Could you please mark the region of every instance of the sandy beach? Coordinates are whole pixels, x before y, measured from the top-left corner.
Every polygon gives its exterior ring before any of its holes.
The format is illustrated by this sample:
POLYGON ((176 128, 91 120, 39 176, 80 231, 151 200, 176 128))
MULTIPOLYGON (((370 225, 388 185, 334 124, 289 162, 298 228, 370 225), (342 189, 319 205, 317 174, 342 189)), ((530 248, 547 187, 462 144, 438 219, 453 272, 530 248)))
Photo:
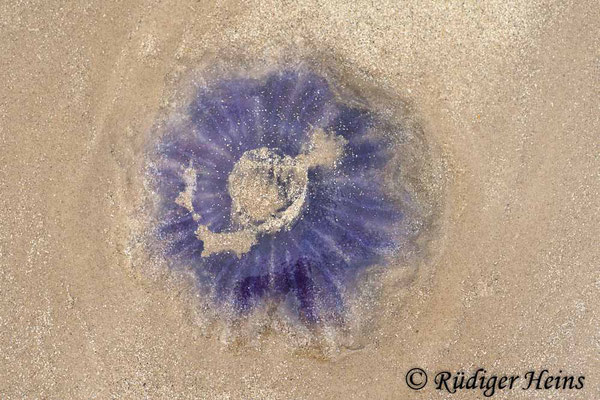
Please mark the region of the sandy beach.
MULTIPOLYGON (((233 1, 21 2, 8 0, 0 6, 0 399, 484 399, 483 389, 461 389, 452 394, 436 386, 435 378, 440 371, 473 373, 482 367, 488 376, 520 376, 514 388, 497 389, 491 398, 532 399, 592 399, 600 397, 600 158, 600 4, 596 1, 470 1, 340 2, 233 1), (302 346, 307 336, 293 329, 263 332, 261 319, 236 328, 222 323, 203 305, 190 281, 148 258, 145 234, 150 213, 146 179, 147 155, 162 121, 190 99, 186 89, 229 72, 257 76, 266 70, 297 64, 308 65, 364 97, 381 114, 410 125, 421 146, 399 154, 403 180, 410 181, 427 217, 411 255, 372 279, 375 296, 362 312, 370 318, 349 338, 321 333, 319 345, 302 346), (528 370, 550 375, 586 377, 581 388, 526 389, 528 370), (427 386, 415 391, 405 380, 409 370, 419 367, 428 374, 427 386)), ((386 169, 387 186, 393 191, 399 178, 386 169)))

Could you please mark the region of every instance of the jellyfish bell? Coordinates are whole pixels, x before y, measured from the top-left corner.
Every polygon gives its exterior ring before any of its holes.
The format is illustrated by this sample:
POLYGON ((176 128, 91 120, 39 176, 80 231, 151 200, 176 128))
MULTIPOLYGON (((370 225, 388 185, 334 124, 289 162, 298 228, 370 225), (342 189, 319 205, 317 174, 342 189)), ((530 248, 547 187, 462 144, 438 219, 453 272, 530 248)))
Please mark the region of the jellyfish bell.
POLYGON ((187 267, 197 280, 197 286, 215 311, 226 309, 237 315, 248 315, 268 304, 276 304, 289 317, 305 326, 330 323, 342 324, 367 269, 385 263, 384 258, 397 251, 411 222, 401 204, 391 199, 384 187, 383 170, 391 157, 387 139, 376 130, 379 116, 361 103, 346 99, 324 78, 312 72, 300 69, 270 72, 260 79, 219 79, 193 96, 182 123, 160 137, 159 151, 153 155, 154 189, 160 202, 156 209, 157 238, 165 245, 164 255, 168 265, 187 267))

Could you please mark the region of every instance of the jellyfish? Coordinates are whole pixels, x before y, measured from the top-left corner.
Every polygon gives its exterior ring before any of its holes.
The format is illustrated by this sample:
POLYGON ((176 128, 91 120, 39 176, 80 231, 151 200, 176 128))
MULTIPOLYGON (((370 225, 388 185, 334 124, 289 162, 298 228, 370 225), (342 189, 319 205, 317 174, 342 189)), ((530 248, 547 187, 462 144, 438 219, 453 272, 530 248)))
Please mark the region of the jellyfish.
POLYGON ((378 117, 363 104, 343 98, 327 79, 309 70, 298 68, 272 72, 260 78, 224 78, 197 90, 177 123, 169 126, 157 141, 150 173, 158 200, 155 230, 157 240, 163 244, 163 256, 172 265, 187 265, 192 271, 199 288, 210 300, 215 309, 228 309, 245 316, 260 307, 275 306, 303 324, 344 324, 347 311, 346 293, 360 283, 361 275, 369 268, 381 263, 398 249, 398 225, 403 219, 402 207, 386 194, 381 170, 390 159, 390 145, 384 137, 373 132, 378 117))

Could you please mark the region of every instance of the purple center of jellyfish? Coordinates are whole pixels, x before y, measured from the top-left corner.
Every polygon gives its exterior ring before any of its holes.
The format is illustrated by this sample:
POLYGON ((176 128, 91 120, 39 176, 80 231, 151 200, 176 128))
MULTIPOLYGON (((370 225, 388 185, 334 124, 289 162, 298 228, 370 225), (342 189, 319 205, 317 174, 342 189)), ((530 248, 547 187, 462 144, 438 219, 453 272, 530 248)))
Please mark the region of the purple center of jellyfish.
MULTIPOLYGON (((187 266, 193 269, 201 290, 211 298, 215 307, 227 307, 242 315, 267 304, 281 307, 304 323, 343 322, 347 305, 346 298, 360 280, 360 273, 370 266, 381 262, 384 255, 395 249, 395 228, 402 217, 401 211, 382 191, 381 168, 388 159, 386 142, 370 133, 377 120, 369 111, 344 104, 343 99, 335 98, 326 79, 306 71, 284 71, 271 74, 261 80, 249 79, 222 80, 197 92, 182 121, 167 129, 158 146, 152 174, 159 199, 157 232, 161 243, 165 243, 165 254, 172 265, 187 266), (273 181, 265 188, 274 190, 275 197, 284 192, 281 208, 272 213, 284 213, 295 204, 294 216, 274 228, 264 229, 257 221, 241 224, 232 210, 236 207, 235 184, 242 181, 233 171, 252 162, 259 163, 264 179, 273 181), (308 159, 308 148, 321 146, 314 139, 315 132, 327 133, 330 143, 339 143, 342 150, 333 164, 326 166, 318 162, 301 164, 298 160, 308 159), (237 252, 221 244, 240 233, 253 239, 248 248, 237 252), (215 235, 208 251, 209 242, 199 232, 215 235), (295 200, 286 198, 296 182, 295 200)), ((237 191, 251 196, 252 185, 237 191)), ((260 193, 256 193, 256 204, 260 204, 260 193)))

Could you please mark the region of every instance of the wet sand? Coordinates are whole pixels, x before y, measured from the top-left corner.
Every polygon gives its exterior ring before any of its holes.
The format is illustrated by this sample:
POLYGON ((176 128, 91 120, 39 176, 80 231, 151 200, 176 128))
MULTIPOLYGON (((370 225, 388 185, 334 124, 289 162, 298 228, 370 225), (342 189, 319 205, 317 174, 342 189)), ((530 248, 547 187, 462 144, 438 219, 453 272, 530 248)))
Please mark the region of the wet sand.
MULTIPOLYGON (((401 5, 373 2, 288 4, 277 2, 132 2, 105 4, 43 2, 26 6, 10 2, 0 5, 0 249, 0 398, 183 398, 350 399, 447 398, 429 385, 417 394, 405 384, 405 372, 416 366, 431 371, 485 368, 500 374, 520 374, 533 369, 587 376, 584 389, 555 392, 516 390, 494 396, 501 398, 596 398, 600 393, 600 324, 598 312, 600 301, 600 174, 600 8, 596 2, 489 1, 485 4, 406 1, 401 5), (141 174, 147 142, 157 118, 183 98, 176 89, 198 69, 197 80, 237 64, 261 67, 304 59, 333 68, 341 77, 374 89, 371 99, 392 97, 415 120, 429 143, 437 177, 427 182, 437 201, 436 217, 416 262, 384 277, 376 309, 377 322, 359 346, 334 348, 325 357, 291 347, 283 335, 268 335, 243 346, 230 346, 226 330, 207 329, 190 287, 161 268, 143 264, 139 256, 143 187, 141 174)), ((451 398, 481 398, 481 391, 461 391, 451 398)))

